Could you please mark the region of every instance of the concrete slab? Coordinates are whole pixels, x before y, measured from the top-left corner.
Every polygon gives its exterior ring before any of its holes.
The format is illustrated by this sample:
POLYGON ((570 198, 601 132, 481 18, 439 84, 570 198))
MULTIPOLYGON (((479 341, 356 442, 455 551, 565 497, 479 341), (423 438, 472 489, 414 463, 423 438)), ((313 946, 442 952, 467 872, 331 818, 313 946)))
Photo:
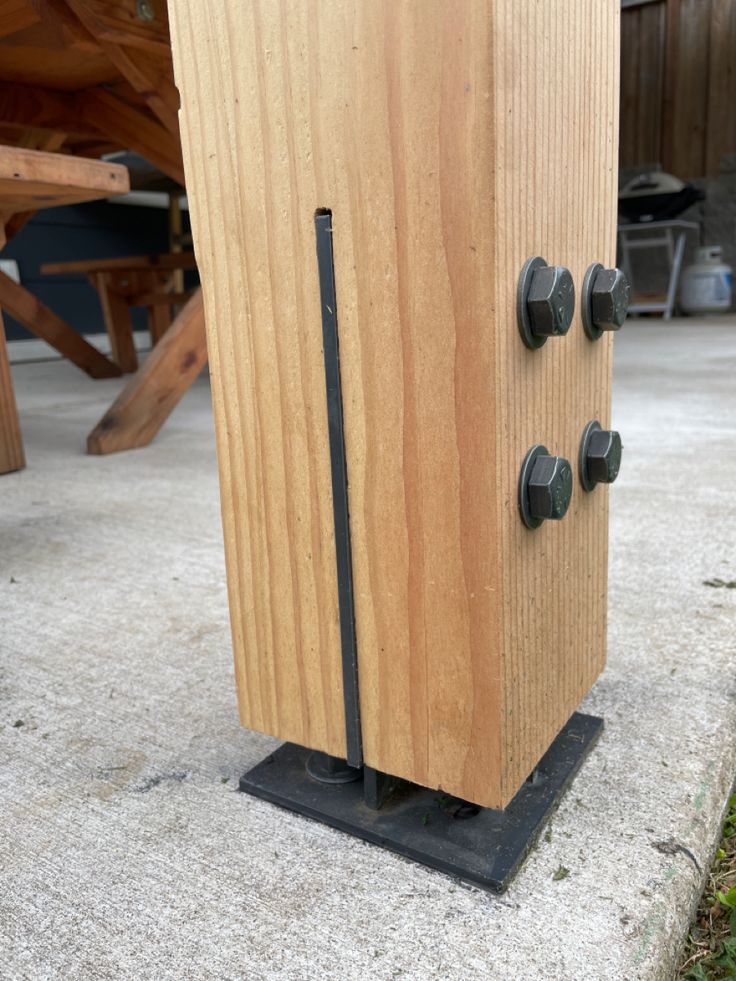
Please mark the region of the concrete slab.
POLYGON ((238 777, 276 744, 239 728, 235 708, 213 442, 206 380, 197 383, 151 448, 101 459, 83 456, 84 439, 121 382, 92 382, 64 363, 18 365, 14 370, 29 469, 0 479, 0 969, 2 978, 494 979, 669 979, 709 862, 736 763, 734 648, 736 590, 704 586, 704 579, 736 580, 736 457, 734 453, 736 325, 629 325, 616 340, 615 422, 625 438, 625 463, 612 495, 610 665, 582 708, 605 717, 608 728, 507 895, 489 895, 234 791, 238 777))

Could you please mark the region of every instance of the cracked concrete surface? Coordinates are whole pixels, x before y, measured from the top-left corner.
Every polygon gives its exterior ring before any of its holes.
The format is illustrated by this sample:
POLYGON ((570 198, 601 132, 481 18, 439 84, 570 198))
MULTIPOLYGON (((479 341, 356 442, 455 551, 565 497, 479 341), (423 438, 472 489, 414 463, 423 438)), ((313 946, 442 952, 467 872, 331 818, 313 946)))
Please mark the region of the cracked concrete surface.
POLYGON ((614 421, 624 436, 625 462, 612 494, 609 666, 582 707, 606 718, 606 731, 507 894, 491 896, 361 842, 236 792, 237 777, 274 747, 274 740, 240 729, 236 716, 209 396, 206 380, 200 379, 151 448, 106 458, 83 456, 84 437, 118 389, 120 381, 93 382, 61 362, 16 365, 14 372, 29 468, 0 482, 0 978, 496 979, 670 979, 716 842, 722 810, 734 775, 736 737, 734 661, 736 590, 703 584, 706 579, 736 580, 736 385, 736 325, 731 321, 629 324, 617 337, 614 421))

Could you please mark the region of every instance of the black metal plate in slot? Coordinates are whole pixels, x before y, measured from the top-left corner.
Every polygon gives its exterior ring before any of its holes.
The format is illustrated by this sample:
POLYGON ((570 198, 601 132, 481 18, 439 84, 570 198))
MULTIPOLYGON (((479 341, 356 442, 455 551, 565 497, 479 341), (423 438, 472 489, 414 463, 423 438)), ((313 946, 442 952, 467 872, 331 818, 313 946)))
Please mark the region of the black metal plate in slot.
POLYGON ((604 720, 576 712, 554 741, 534 772, 504 811, 473 807, 435 791, 402 782, 388 795, 379 810, 369 806, 364 798, 363 779, 337 786, 320 783, 308 775, 305 764, 310 751, 287 743, 241 778, 240 790, 327 824, 446 873, 489 890, 504 891, 602 730, 604 720))
POLYGON ((343 683, 346 728, 347 762, 357 768, 363 763, 358 690, 358 676, 352 577, 352 566, 349 523, 347 470, 344 439, 337 312, 333 256, 332 214, 325 210, 315 215, 316 242, 322 318, 323 348, 325 370, 334 522, 343 683))

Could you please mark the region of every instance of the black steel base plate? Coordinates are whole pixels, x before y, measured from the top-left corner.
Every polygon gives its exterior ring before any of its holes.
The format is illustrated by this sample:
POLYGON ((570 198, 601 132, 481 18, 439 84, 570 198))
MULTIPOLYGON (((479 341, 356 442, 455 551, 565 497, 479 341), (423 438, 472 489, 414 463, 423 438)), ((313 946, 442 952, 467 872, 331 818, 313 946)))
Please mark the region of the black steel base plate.
POLYGON ((372 810, 364 801, 362 779, 342 785, 321 784, 307 773, 306 762, 311 751, 287 743, 240 778, 240 790, 307 816, 483 888, 499 892, 505 889, 603 728, 603 719, 576 712, 546 752, 534 773, 504 811, 475 807, 455 798, 402 781, 380 809, 372 810))

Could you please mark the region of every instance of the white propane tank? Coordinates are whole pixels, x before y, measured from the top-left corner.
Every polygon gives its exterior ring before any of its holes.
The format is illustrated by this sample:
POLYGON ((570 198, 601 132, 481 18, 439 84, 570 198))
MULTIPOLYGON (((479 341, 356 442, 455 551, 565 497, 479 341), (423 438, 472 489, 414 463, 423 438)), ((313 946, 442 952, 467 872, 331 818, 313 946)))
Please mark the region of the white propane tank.
POLYGON ((682 276, 680 292, 680 301, 682 309, 687 313, 693 314, 722 312, 730 310, 732 297, 733 270, 722 261, 722 249, 718 246, 709 246, 696 249, 695 263, 685 269, 682 276))

